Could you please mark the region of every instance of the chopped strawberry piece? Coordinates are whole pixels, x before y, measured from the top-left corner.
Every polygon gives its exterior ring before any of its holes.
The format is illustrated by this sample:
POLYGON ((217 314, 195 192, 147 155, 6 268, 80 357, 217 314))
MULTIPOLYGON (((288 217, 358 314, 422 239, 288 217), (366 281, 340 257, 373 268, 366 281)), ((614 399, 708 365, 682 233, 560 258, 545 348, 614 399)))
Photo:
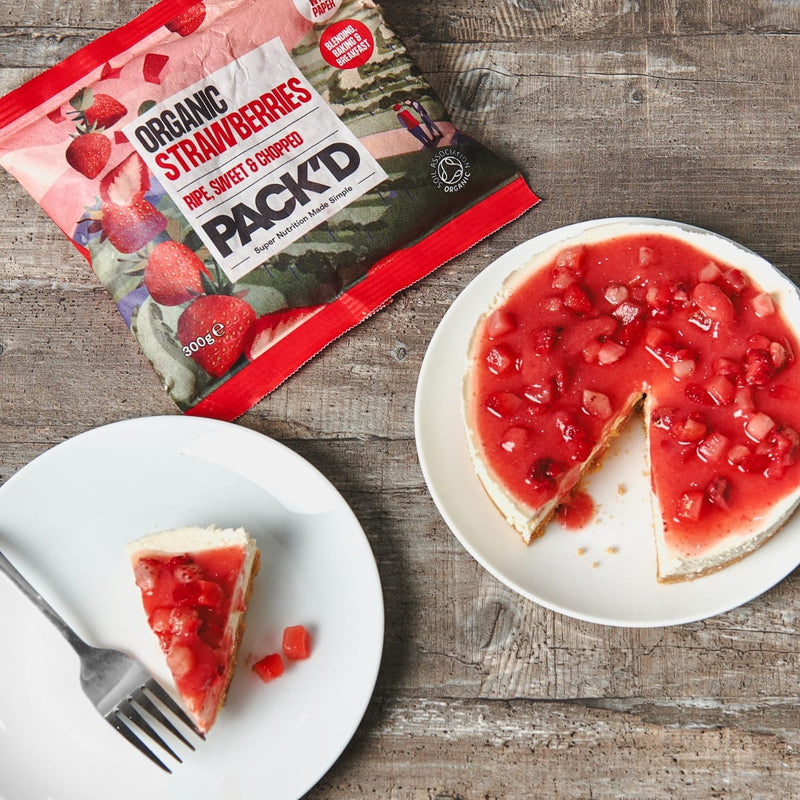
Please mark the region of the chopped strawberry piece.
POLYGON ((754 386, 765 386, 771 381, 777 371, 771 355, 768 349, 756 348, 754 347, 747 350, 744 368, 744 379, 747 384, 754 386))
POLYGON ((728 378, 723 375, 714 375, 706 384, 705 389, 717 405, 728 405, 734 401, 736 394, 736 387, 728 378))
POLYGON ((677 503, 676 514, 676 521, 686 520, 695 522, 699 519, 702 511, 704 498, 704 492, 696 491, 686 491, 679 499, 677 503))
POLYGON ((560 297, 554 296, 544 298, 539 302, 540 307, 543 311, 558 312, 562 310, 564 306, 563 301, 560 297))
POLYGON ((735 295, 740 295, 749 285, 749 280, 745 274, 738 269, 730 269, 723 274, 723 282, 728 290, 735 295))
POLYGON ((530 438, 530 432, 524 428, 516 426, 507 429, 503 435, 500 444, 502 449, 509 453, 513 453, 523 448, 530 438))
POLYGON ((518 324, 512 315, 501 309, 497 309, 488 318, 486 322, 486 331, 488 336, 493 339, 501 337, 515 330, 518 324))
POLYGON ((763 440, 775 426, 775 422, 766 414, 762 412, 756 412, 749 416, 745 423, 745 432, 754 441, 759 442, 763 440))
POLYGON ((574 283, 565 288, 563 299, 564 306, 575 314, 588 314, 593 310, 592 301, 586 289, 574 283))
POLYGON ((582 276, 584 269, 584 264, 587 248, 582 245, 564 248, 556 257, 555 264, 561 267, 565 266, 575 270, 578 276, 582 276))
POLYGON ((729 507, 729 499, 730 485, 728 480, 721 476, 715 476, 709 483, 705 491, 705 498, 713 505, 722 510, 727 510, 729 507))
POLYGON ((486 363, 489 370, 495 374, 504 374, 510 371, 515 365, 515 360, 514 356, 508 348, 501 345, 496 345, 489 350, 486 357, 486 363))
POLYGON ((707 429, 706 423, 694 416, 690 416, 685 419, 675 422, 670 429, 671 434, 680 442, 685 444, 690 443, 697 443, 706 435, 707 429))
POLYGON ((311 636, 307 629, 302 625, 287 626, 284 630, 282 640, 282 649, 287 658, 294 660, 303 660, 308 658, 311 653, 311 636))
POLYGON ((168 626, 170 631, 173 636, 183 636, 197 632, 203 623, 197 609, 184 606, 177 606, 169 612, 168 626))
POLYGON ((177 644, 172 646, 167 654, 167 663, 175 678, 178 679, 189 674, 195 666, 196 660, 194 651, 190 648, 183 645, 177 644))
POLYGON ((553 378, 543 378, 526 385, 524 392, 525 397, 534 403, 542 405, 550 405, 557 397, 559 393, 553 378))
POLYGON ((786 365, 789 359, 789 355, 785 347, 780 343, 775 341, 770 343, 769 348, 769 352, 773 363, 777 369, 780 369, 786 365))
POLYGON ((639 265, 643 267, 649 267, 658 264, 660 260, 660 254, 654 248, 643 246, 639 250, 639 265))
POLYGON ((705 388, 695 383, 689 383, 685 389, 685 396, 692 402, 702 405, 713 405, 714 402, 711 396, 705 388))
POLYGON ((679 350, 672 365, 672 370, 674 377, 678 380, 682 380, 687 378, 694 374, 696 367, 696 362, 691 352, 685 349, 679 350))
POLYGON ((503 391, 492 394, 486 401, 486 407, 489 412, 500 418, 508 418, 518 411, 523 402, 522 398, 518 395, 509 391, 503 391))
POLYGON ((627 352, 627 348, 613 341, 609 341, 602 344, 597 354, 597 360, 599 364, 604 365, 612 364, 620 360, 627 352))
POLYGON ((766 292, 762 292, 754 297, 752 300, 752 309, 755 315, 760 318, 771 316, 775 313, 775 306, 770 294, 766 292))
POLYGON ((663 406, 655 409, 652 414, 651 419, 652 424, 663 430, 671 430, 674 425, 679 421, 680 417, 678 410, 672 407, 663 406))
POLYGON ((692 298, 703 313, 712 320, 724 324, 731 324, 735 317, 735 310, 729 297, 715 284, 705 283, 698 283, 692 293, 692 298))
POLYGON ((620 303, 612 313, 615 318, 619 320, 622 325, 628 325, 639 318, 643 313, 641 307, 634 303, 625 301, 620 303))
POLYGON ((640 340, 645 330, 645 322, 641 318, 637 318, 623 325, 615 335, 615 341, 624 347, 628 348, 632 346, 640 340))
POLYGON ((538 355, 545 355, 553 351, 558 340, 559 334, 559 330, 552 328, 543 328, 532 336, 532 351, 538 355))
POLYGON ((267 683, 283 675, 285 670, 283 661, 279 653, 272 653, 264 656, 260 660, 253 664, 253 669, 263 682, 267 683))
POLYGON ((596 417, 601 420, 606 420, 610 418, 612 414, 612 407, 610 399, 607 394, 591 390, 585 389, 582 394, 582 409, 588 415, 596 417))
POLYGON ((698 271, 698 282, 711 283, 716 281, 722 276, 722 272, 718 265, 714 261, 710 261, 698 271))
POLYGON ((749 454, 736 461, 736 465, 742 472, 752 474, 766 474, 772 463, 768 455, 762 453, 760 454, 749 454))
POLYGON ((715 374, 724 376, 731 380, 732 383, 738 385, 743 374, 743 368, 740 363, 729 358, 721 357, 713 360, 712 368, 715 374))
POLYGON ((586 430, 574 421, 569 413, 561 412, 556 417, 556 425, 561 435, 571 461, 583 462, 590 456, 594 443, 586 430))
POLYGON ((552 272, 551 287, 556 290, 563 290, 578 281, 579 277, 575 270, 568 266, 564 265, 558 265, 553 268, 552 272))
POLYGON ((800 436, 797 431, 788 426, 778 425, 772 429, 758 447, 757 453, 765 453, 777 464, 784 466, 790 466, 797 462, 800 451, 800 436))
POLYGON ((714 321, 698 308, 689 317, 689 322, 704 332, 708 333, 714 326, 714 321))
POLYGON ((720 463, 725 457, 730 446, 730 439, 726 436, 718 431, 714 431, 700 441, 697 448, 697 454, 700 459, 707 463, 720 463))
POLYGON ((622 284, 611 284, 604 290, 604 297, 612 305, 617 306, 629 299, 630 293, 628 287, 622 284))
POLYGON ((551 458, 543 457, 536 460, 529 470, 525 481, 538 491, 553 493, 556 487, 556 482, 559 476, 563 473, 564 469, 563 465, 551 458))

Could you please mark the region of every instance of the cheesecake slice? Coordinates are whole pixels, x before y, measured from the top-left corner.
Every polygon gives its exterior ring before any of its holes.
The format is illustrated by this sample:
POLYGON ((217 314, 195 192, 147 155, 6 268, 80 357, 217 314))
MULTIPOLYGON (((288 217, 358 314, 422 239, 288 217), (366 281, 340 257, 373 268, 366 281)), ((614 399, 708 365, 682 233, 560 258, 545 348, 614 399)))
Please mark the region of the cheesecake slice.
POLYGON ((252 590, 253 580, 259 569, 260 555, 255 542, 245 530, 208 527, 185 527, 148 534, 126 546, 149 625, 157 637, 178 691, 198 729, 204 733, 210 729, 224 703, 237 658, 237 652, 244 628, 244 615, 252 590))
POLYGON ((797 293, 768 263, 722 238, 677 226, 633 222, 598 225, 538 255, 511 277, 480 318, 469 346, 462 407, 473 467, 492 501, 527 544, 544 534, 548 521, 588 470, 597 465, 612 438, 641 408, 648 441, 641 465, 649 469, 659 581, 687 580, 723 568, 758 548, 779 530, 800 501, 800 348, 794 322, 799 316, 797 293), (780 296, 791 306, 781 309, 780 296))

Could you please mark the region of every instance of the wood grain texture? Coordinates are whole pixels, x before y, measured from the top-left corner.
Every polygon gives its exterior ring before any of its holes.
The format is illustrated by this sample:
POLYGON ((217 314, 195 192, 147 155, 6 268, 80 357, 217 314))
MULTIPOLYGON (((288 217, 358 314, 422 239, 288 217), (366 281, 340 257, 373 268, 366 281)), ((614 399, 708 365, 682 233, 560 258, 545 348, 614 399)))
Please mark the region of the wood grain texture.
MULTIPOLYGON (((582 0, 434 0, 386 0, 385 12, 462 128, 518 164, 545 201, 537 208, 396 298, 390 306, 332 345, 238 422, 287 443, 326 474, 353 507, 373 546, 384 589, 387 629, 382 668, 368 714, 341 759, 308 795, 309 800, 477 800, 794 798, 800 790, 798 715, 800 580, 798 572, 740 609, 699 623, 653 630, 607 628, 573 620, 521 599, 481 568, 451 535, 428 494, 415 452, 413 409, 417 377, 430 336, 455 297, 492 259, 539 232, 579 220, 618 215, 647 215, 682 220, 726 234, 762 254, 796 280, 800 277, 796 222, 800 215, 800 95, 796 78, 800 5, 779 0, 582 0)), ((90 269, 30 197, 3 173, 0 193, 0 482, 57 442, 107 421, 176 412, 90 269)), ((0 91, 7 91, 148 6, 146 2, 115 4, 93 0, 14 0, 0 7, 0 91)))

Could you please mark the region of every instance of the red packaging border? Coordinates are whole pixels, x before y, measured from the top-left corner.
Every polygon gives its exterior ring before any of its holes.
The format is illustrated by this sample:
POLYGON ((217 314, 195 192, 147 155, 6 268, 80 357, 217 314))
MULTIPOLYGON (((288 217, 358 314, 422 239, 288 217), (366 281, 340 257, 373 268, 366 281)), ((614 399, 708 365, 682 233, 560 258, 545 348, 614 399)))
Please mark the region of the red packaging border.
POLYGON ((441 227, 413 246, 396 251, 375 264, 366 278, 273 345, 264 354, 243 368, 205 398, 186 411, 187 415, 205 416, 230 421, 243 414, 277 387, 329 344, 388 303, 394 295, 425 277, 441 265, 453 259, 536 205, 539 200, 522 177, 518 177, 441 227))

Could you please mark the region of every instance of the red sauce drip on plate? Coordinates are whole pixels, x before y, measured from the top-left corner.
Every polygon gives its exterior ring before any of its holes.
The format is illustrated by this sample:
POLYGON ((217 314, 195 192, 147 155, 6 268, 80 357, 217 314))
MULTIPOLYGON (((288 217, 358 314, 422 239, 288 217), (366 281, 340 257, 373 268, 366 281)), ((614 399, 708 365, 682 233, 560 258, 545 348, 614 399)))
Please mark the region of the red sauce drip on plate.
POLYGON ((530 275, 481 324, 474 347, 470 420, 490 469, 513 496, 536 509, 554 496, 557 486, 569 488, 577 482, 579 467, 636 399, 647 393, 652 411, 650 444, 651 480, 661 503, 668 543, 681 551, 695 554, 731 533, 757 528, 772 505, 800 485, 800 371, 797 339, 773 301, 749 277, 679 239, 657 234, 636 234, 561 251, 550 264, 530 275))
POLYGON ((566 501, 559 506, 556 512, 556 519, 565 529, 576 530, 585 527, 591 520, 594 515, 595 509, 594 501, 589 494, 581 490, 575 490, 566 501))

